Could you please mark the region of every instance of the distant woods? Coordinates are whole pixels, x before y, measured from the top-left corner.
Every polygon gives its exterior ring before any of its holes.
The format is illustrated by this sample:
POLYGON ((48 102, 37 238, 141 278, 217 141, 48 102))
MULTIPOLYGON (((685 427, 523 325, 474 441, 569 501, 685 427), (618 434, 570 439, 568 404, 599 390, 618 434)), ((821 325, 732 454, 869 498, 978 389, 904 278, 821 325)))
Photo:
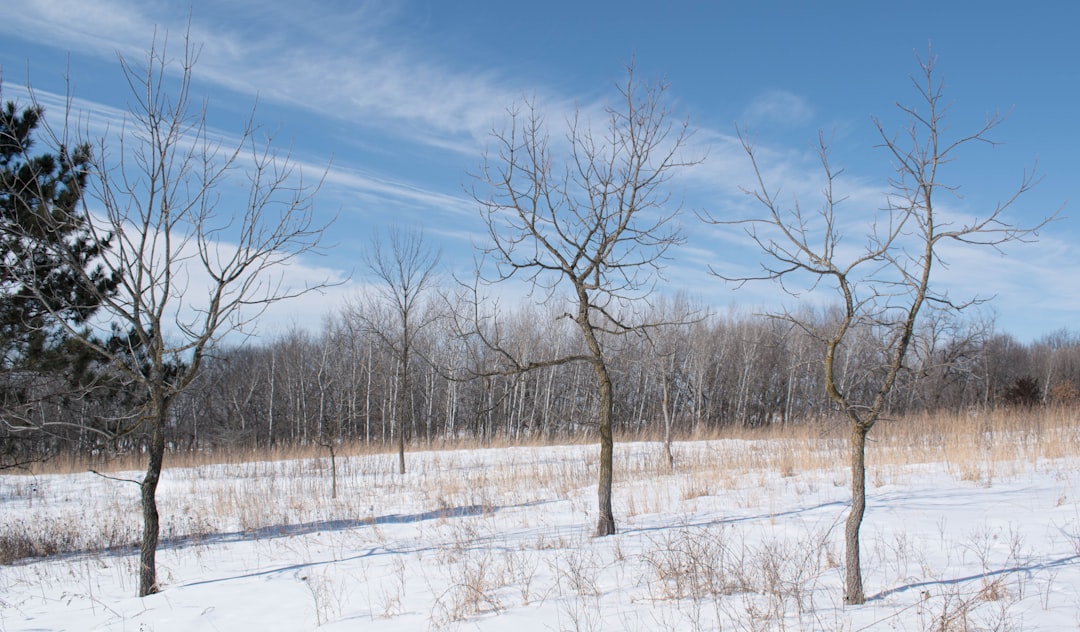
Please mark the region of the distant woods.
MULTIPOLYGON (((400 381, 400 355, 389 342, 390 332, 377 332, 355 307, 328 319, 320 333, 298 330, 264 342, 225 349, 204 361, 204 370, 173 405, 165 433, 171 450, 204 450, 216 448, 322 445, 328 440, 392 448, 401 436, 411 445, 460 440, 497 442, 595 436, 596 388, 587 365, 552 366, 517 375, 483 375, 483 362, 499 363, 491 351, 455 333, 448 319, 426 314, 431 323, 414 340, 409 380, 400 381)), ((664 432, 665 404, 675 437, 733 426, 758 427, 779 424, 833 424, 839 420, 824 391, 820 342, 786 321, 735 312, 707 313, 694 323, 670 326, 668 352, 660 363, 655 346, 646 337, 622 336, 611 345, 611 373, 615 386, 615 433, 660 437, 664 432)), ((888 403, 888 416, 927 411, 978 411, 992 408, 1067 405, 1080 402, 1080 335, 1062 330, 1029 344, 996 330, 992 319, 943 321, 920 322, 915 343, 888 403)), ((50 453, 65 450, 106 454, 141 449, 144 438, 136 433, 106 440, 98 427, 114 417, 106 402, 60 398, 41 413, 68 422, 8 444, 8 450, 50 453)), ((570 353, 580 341, 560 308, 525 305, 500 324, 502 338, 520 348, 540 346, 570 353)), ((878 332, 868 328, 858 332, 838 351, 838 374, 848 393, 857 393, 883 365, 878 332)), ((837 316, 827 311, 805 315, 820 322, 837 316)), ((438 311, 441 301, 431 300, 424 309, 438 311)))

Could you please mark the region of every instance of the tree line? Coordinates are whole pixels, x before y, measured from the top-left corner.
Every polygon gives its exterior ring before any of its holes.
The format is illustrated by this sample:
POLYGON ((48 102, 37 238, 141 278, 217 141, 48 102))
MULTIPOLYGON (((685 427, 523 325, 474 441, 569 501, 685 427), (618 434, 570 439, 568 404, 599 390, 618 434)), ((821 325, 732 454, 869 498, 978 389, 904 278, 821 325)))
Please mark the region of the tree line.
MULTIPOLYGON (((416 339, 406 392, 401 393, 400 358, 390 343, 394 331, 375 331, 358 306, 328 317, 319 331, 297 328, 267 341, 222 349, 206 360, 198 377, 176 401, 165 431, 172 450, 213 450, 225 447, 264 448, 355 442, 380 448, 396 447, 399 437, 411 445, 463 441, 544 441, 595 435, 596 390, 586 366, 554 366, 514 375, 481 375, 498 364, 492 356, 484 367, 485 350, 455 334, 451 314, 443 314, 416 339)), ((661 436, 666 404, 675 436, 705 435, 724 428, 835 422, 836 410, 824 393, 821 342, 781 319, 735 310, 716 312, 684 305, 695 321, 668 327, 661 336, 625 336, 609 357, 615 396, 615 430, 622 435, 661 436)), ((981 410, 1012 406, 1069 405, 1080 396, 1080 335, 1063 329, 1026 344, 997 329, 992 317, 927 321, 920 323, 911 356, 888 400, 889 416, 920 412, 981 410)), ((20 449, 45 453, 69 449, 82 454, 108 454, 144 448, 145 436, 102 433, 124 407, 90 397, 71 400, 56 399, 38 413, 69 422, 31 440, 22 434, 20 449)), ((580 350, 558 307, 525 305, 501 323, 503 340, 522 348, 545 346, 569 353, 580 350)), ((880 332, 869 329, 844 344, 838 356, 846 393, 869 388, 860 378, 880 368, 880 332)), ((832 310, 804 315, 822 323, 838 317, 832 310)), ((424 310, 446 309, 439 300, 431 300, 424 310)))

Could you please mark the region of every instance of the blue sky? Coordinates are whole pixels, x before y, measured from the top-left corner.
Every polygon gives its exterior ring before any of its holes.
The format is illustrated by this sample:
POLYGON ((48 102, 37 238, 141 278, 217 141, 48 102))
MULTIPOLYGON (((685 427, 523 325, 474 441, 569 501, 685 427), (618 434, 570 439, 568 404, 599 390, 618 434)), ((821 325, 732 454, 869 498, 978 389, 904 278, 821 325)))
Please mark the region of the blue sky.
POLYGON ((775 287, 763 283, 736 290, 706 272, 707 265, 724 271, 753 270, 760 257, 742 238, 696 222, 694 209, 720 217, 736 216, 753 207, 738 186, 752 184, 747 162, 732 140, 736 123, 748 126, 787 192, 813 191, 820 181, 812 155, 819 128, 834 137, 832 161, 845 169, 842 185, 863 193, 883 190, 891 167, 877 144, 872 114, 892 127, 900 123, 894 103, 914 101, 910 80, 931 43, 952 109, 948 123, 958 132, 974 131, 992 111, 1008 112, 1008 120, 992 135, 1001 145, 966 152, 948 169, 964 196, 948 203, 956 213, 976 214, 1008 193, 1037 160, 1042 182, 1013 209, 1012 219, 1028 224, 1063 207, 1063 218, 1042 231, 1039 244, 993 250, 950 250, 938 281, 956 298, 991 297, 998 328, 1026 341, 1060 328, 1080 329, 1080 257, 1076 255, 1080 228, 1068 201, 1077 200, 1080 82, 1079 4, 1064 2, 669 2, 490 2, 410 1, 392 2, 236 0, 182 2, 123 0, 27 0, 0 20, 0 55, 5 99, 20 99, 28 80, 45 103, 65 92, 66 73, 79 106, 106 120, 124 109, 129 98, 115 55, 141 60, 157 28, 179 42, 190 15, 193 38, 204 46, 196 72, 197 90, 208 98, 211 125, 225 133, 235 131, 257 97, 257 117, 304 164, 316 169, 332 164, 317 204, 326 218, 337 215, 326 256, 295 266, 295 277, 352 276, 348 284, 273 312, 268 328, 287 321, 315 324, 365 283, 361 254, 376 229, 423 227, 429 241, 441 247, 447 269, 467 273, 483 225, 467 192, 492 128, 503 124, 507 107, 523 96, 534 97, 557 123, 576 105, 586 110, 604 102, 632 57, 640 77, 669 80, 671 105, 695 127, 694 144, 707 160, 673 182, 674 199, 683 200, 687 244, 673 253, 664 284, 715 306, 736 305, 748 311, 774 309, 785 300, 775 287))

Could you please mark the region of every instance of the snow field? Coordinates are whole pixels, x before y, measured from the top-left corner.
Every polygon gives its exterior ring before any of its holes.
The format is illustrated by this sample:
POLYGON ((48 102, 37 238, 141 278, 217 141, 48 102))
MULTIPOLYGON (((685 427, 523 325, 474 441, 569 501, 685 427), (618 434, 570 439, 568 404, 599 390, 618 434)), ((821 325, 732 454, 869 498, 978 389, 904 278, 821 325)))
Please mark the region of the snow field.
MULTIPOLYGON (((867 605, 843 606, 842 531, 850 491, 843 441, 825 440, 813 445, 773 440, 718 440, 676 443, 676 472, 669 473, 659 443, 617 443, 615 501, 618 536, 591 538, 596 516, 596 447, 568 446, 420 452, 407 454, 408 474, 396 475, 396 455, 338 458, 338 498, 331 498, 329 459, 266 461, 167 469, 159 495, 165 544, 158 555, 162 593, 137 599, 135 550, 105 548, 137 542, 140 526, 136 485, 87 474, 0 477, 1 535, 20 532, 39 539, 58 538, 83 551, 0 566, 0 628, 7 630, 515 630, 1065 630, 1080 627, 1080 457, 1033 457, 974 448, 972 455, 918 460, 919 449, 878 446, 869 453, 868 510, 861 535, 867 605)), ((138 479, 139 472, 121 472, 111 477, 138 479)))

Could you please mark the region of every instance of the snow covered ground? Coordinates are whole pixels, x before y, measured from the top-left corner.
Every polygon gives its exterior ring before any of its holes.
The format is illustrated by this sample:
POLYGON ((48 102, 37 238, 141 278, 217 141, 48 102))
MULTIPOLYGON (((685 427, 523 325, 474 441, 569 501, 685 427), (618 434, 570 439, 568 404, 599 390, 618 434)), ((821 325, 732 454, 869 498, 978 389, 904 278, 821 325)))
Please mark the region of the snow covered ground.
MULTIPOLYGON (((379 455, 338 459, 338 497, 333 499, 329 462, 320 459, 230 464, 166 470, 160 494, 165 543, 158 554, 161 594, 136 598, 136 551, 121 546, 138 540, 139 518, 136 486, 92 474, 0 476, 0 535, 22 534, 95 550, 0 566, 0 627, 4 630, 383 630, 920 630, 1076 630, 1080 625, 1080 462, 1076 457, 1008 462, 879 464, 871 457, 862 551, 867 604, 843 606, 842 531, 850 491, 842 444, 817 461, 793 457, 786 467, 776 466, 782 444, 747 440, 678 443, 676 473, 668 473, 658 443, 617 444, 615 503, 618 536, 591 538, 595 517, 596 447, 584 446, 419 452, 408 454, 409 474, 398 476, 395 456, 379 455)), ((139 478, 137 472, 111 474, 117 478, 139 478)))

